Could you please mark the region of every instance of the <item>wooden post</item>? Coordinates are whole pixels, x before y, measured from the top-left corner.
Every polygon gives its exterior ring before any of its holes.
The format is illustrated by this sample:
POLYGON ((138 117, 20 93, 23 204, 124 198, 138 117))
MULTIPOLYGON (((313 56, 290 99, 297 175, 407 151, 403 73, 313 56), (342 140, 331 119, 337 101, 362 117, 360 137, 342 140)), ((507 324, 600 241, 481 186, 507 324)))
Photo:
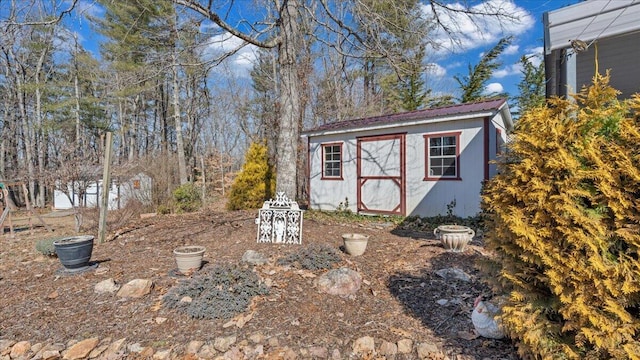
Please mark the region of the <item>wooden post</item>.
POLYGON ((112 133, 107 131, 106 141, 106 145, 104 157, 103 174, 102 186, 103 190, 101 196, 99 222, 98 239, 98 243, 102 243, 105 241, 108 206, 110 178, 110 170, 112 154, 112 133))

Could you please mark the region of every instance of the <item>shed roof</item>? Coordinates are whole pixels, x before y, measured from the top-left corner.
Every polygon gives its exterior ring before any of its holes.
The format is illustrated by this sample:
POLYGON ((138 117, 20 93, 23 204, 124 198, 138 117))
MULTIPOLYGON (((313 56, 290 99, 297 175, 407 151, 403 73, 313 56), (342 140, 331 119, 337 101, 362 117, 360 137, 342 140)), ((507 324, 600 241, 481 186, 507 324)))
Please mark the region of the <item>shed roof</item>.
POLYGON ((502 111, 505 119, 505 125, 509 131, 512 127, 511 115, 505 98, 499 98, 490 100, 452 105, 379 116, 349 120, 325 124, 314 128, 303 131, 302 135, 310 136, 325 135, 334 133, 349 132, 368 129, 374 129, 432 122, 466 119, 478 117, 492 116, 502 111))

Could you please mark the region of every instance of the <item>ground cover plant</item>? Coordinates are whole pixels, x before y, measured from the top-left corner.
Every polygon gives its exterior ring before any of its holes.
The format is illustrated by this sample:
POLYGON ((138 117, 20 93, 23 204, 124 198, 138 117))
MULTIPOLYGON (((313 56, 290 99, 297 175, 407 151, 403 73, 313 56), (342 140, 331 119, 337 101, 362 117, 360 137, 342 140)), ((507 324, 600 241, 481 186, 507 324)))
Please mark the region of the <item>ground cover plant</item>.
POLYGON ((206 270, 191 279, 186 279, 170 290, 163 298, 164 304, 168 307, 182 311, 196 319, 227 319, 246 311, 251 301, 255 296, 268 294, 268 288, 250 268, 232 264, 221 264, 206 270))

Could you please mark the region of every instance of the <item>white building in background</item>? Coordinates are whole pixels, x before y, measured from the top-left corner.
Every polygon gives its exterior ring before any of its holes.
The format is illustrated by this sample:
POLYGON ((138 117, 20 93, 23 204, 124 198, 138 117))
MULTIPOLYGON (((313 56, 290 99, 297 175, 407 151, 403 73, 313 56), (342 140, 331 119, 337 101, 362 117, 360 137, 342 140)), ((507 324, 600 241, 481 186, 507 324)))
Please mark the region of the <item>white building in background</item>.
MULTIPOLYGON (((143 173, 139 173, 129 178, 118 181, 114 179, 108 189, 109 194, 108 207, 109 210, 115 210, 123 208, 131 200, 135 200, 140 202, 145 205, 151 204, 152 200, 152 179, 147 175, 143 173)), ((99 207, 100 201, 104 188, 101 180, 86 183, 86 189, 81 197, 78 191, 73 191, 78 188, 79 184, 68 183, 67 187, 68 191, 66 193, 58 189, 54 189, 54 198, 53 209, 69 209, 81 206, 89 208, 99 207)), ((57 187, 62 188, 59 184, 57 187)))

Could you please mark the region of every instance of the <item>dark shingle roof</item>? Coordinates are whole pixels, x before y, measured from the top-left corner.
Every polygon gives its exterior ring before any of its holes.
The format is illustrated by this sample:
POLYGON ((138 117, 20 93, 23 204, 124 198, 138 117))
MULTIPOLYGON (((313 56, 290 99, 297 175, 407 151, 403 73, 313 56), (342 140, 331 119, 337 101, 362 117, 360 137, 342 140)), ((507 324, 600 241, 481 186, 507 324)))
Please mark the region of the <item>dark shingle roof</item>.
POLYGON ((390 125, 407 121, 424 119, 425 120, 459 115, 470 114, 493 110, 498 111, 507 100, 503 98, 470 103, 458 104, 447 106, 386 115, 342 121, 326 124, 310 129, 304 131, 303 134, 327 131, 333 131, 346 130, 367 127, 372 127, 390 125))

